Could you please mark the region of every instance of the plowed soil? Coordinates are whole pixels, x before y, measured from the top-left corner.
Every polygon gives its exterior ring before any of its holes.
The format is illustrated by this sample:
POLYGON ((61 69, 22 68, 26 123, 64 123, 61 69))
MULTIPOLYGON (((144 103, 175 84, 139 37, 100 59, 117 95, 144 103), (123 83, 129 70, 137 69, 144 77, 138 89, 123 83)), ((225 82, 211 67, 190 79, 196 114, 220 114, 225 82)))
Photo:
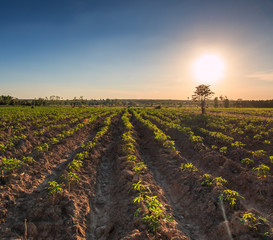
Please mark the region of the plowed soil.
POLYGON ((102 240, 157 239, 228 240, 267 239, 263 233, 269 231, 273 218, 272 212, 273 206, 273 186, 272 178, 258 180, 253 173, 247 171, 230 156, 218 155, 207 150, 198 149, 184 137, 174 130, 167 132, 175 142, 177 149, 181 152, 181 156, 177 155, 163 147, 153 136, 153 132, 145 127, 132 116, 130 120, 133 125, 137 162, 142 161, 148 166, 148 170, 140 177, 132 171, 133 163, 128 162, 122 150, 122 135, 125 130, 120 115, 113 118, 109 130, 84 160, 79 175, 79 182, 72 183, 70 191, 64 186, 63 191, 56 196, 54 203, 48 188, 50 181, 59 181, 66 168, 76 155, 82 151, 82 144, 92 139, 103 125, 102 118, 78 132, 52 148, 47 152, 41 153, 33 152, 33 156, 39 160, 31 166, 25 165, 13 172, 8 178, 2 179, 0 193, 0 239, 28 239, 47 240, 56 239, 60 240, 77 239, 102 240), (174 221, 161 224, 156 233, 150 231, 140 217, 134 216, 137 209, 134 199, 137 195, 131 186, 140 180, 148 185, 174 221), (196 174, 187 174, 181 171, 179 167, 183 161, 192 162, 203 171, 216 177, 221 176, 228 180, 228 188, 236 190, 246 198, 234 208, 219 201, 219 187, 211 187, 201 186, 200 177, 196 174), (258 231, 253 231, 240 223, 241 213, 251 208, 257 215, 261 214, 267 218, 268 224, 259 227, 258 231))

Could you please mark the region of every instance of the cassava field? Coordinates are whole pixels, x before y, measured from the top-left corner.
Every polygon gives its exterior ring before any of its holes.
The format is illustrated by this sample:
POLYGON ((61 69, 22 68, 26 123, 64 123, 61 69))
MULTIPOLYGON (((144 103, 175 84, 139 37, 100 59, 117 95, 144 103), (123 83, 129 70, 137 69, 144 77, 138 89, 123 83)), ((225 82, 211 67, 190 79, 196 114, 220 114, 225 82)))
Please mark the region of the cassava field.
POLYGON ((259 109, 212 109, 202 116, 198 110, 190 109, 76 108, 47 107, 35 108, 17 108, 0 108, 0 239, 56 239, 60 240, 79 239, 101 240, 112 239, 164 239, 227 240, 272 239, 273 209, 273 110, 259 109))

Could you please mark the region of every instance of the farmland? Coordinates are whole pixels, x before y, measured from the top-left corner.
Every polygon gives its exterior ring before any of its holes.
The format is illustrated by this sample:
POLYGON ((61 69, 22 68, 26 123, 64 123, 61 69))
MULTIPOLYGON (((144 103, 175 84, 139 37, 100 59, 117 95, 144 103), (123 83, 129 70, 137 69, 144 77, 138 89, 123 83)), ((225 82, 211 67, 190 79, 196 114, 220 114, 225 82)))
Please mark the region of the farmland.
POLYGON ((0 185, 0 239, 184 239, 208 240, 227 239, 272 239, 273 207, 273 111, 268 109, 209 109, 204 116, 196 109, 101 108, 23 107, 2 107, 0 111, 0 168, 1 172, 0 185))

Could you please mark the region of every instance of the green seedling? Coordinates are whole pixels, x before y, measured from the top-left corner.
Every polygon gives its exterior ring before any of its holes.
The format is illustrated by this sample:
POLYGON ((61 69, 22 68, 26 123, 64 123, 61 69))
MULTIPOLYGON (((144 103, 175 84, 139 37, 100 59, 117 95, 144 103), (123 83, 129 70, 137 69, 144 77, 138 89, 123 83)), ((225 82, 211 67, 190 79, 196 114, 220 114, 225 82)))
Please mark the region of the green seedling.
POLYGON ((40 135, 44 134, 45 130, 46 129, 40 129, 39 132, 40 135))
POLYGON ((236 202, 241 198, 243 199, 245 198, 238 193, 238 192, 228 189, 224 190, 223 192, 219 197, 220 202, 222 200, 227 201, 232 207, 235 206, 236 202))
POLYGON ((69 165, 68 164, 68 169, 73 172, 79 171, 82 166, 82 162, 81 160, 73 159, 69 165))
POLYGON ((70 193, 71 183, 75 181, 78 182, 79 182, 79 178, 77 174, 78 173, 75 173, 71 171, 69 172, 68 172, 64 175, 63 176, 63 177, 66 181, 68 185, 68 190, 70 193))
POLYGON ((265 232, 264 235, 266 237, 270 237, 270 236, 269 232, 265 232))
POLYGON ((227 147, 221 147, 219 150, 220 153, 226 154, 227 152, 227 147))
POLYGON ((202 180, 201 185, 204 186, 211 186, 213 183, 213 177, 209 174, 205 174, 202 176, 202 180))
POLYGON ((243 215, 240 221, 241 223, 241 224, 245 225, 250 228, 250 229, 255 230, 257 231, 258 229, 258 225, 262 224, 262 222, 266 222, 268 220, 260 216, 258 217, 256 217, 254 213, 250 212, 248 213, 243 214, 243 215))
POLYGON ((264 137, 262 135, 258 134, 257 134, 252 138, 255 140, 260 140, 264 137))
POLYGON ((251 153, 254 158, 260 159, 264 157, 266 153, 266 151, 262 150, 255 150, 257 151, 252 151, 251 153))
POLYGON ((243 143, 239 141, 235 141, 234 143, 231 143, 231 146, 238 148, 242 148, 247 145, 245 144, 243 144, 243 143))
POLYGON ((269 173, 270 169, 269 167, 263 164, 260 164, 259 166, 255 168, 255 166, 252 170, 259 176, 261 176, 265 178, 269 173))
MULTIPOLYGON (((163 210, 165 210, 163 206, 161 205, 157 199, 157 196, 149 196, 150 193, 151 195, 151 189, 150 191, 149 185, 145 185, 141 183, 143 181, 139 181, 139 182, 133 184, 134 190, 138 191, 138 196, 134 199, 134 203, 144 203, 146 209, 143 214, 142 219, 147 223, 150 230, 156 233, 157 233, 157 229, 160 224, 160 221, 166 221, 170 222, 173 221, 170 216, 165 215, 163 210)), ((141 212, 141 208, 138 208, 135 213, 134 216, 138 216, 141 212)))
POLYGON ((147 165, 144 164, 144 162, 140 162, 136 163, 136 164, 133 168, 132 170, 136 172, 140 175, 140 174, 145 173, 145 172, 147 169, 147 165))
POLYGON ((191 135, 189 140, 192 142, 198 143, 202 143, 203 142, 203 138, 199 136, 191 135))
POLYGON ((61 140, 65 138, 64 134, 57 134, 56 137, 57 139, 61 140))
POLYGON ((125 154, 133 154, 135 152, 135 148, 133 143, 132 142, 128 142, 122 146, 122 149, 125 154))
POLYGON ((192 173, 196 171, 198 171, 198 170, 192 163, 188 163, 184 164, 186 163, 181 163, 181 166, 179 167, 182 171, 186 171, 192 173))
POLYGON ((86 150, 90 151, 96 144, 96 142, 91 141, 87 143, 86 144, 86 150))
POLYGON ((1 173, 1 177, 2 177, 7 174, 20 167, 21 167, 22 163, 23 162, 15 158, 6 159, 8 158, 2 158, 0 164, 1 173))
POLYGON ((88 157, 88 153, 86 150, 85 152, 79 153, 75 156, 76 161, 77 160, 81 160, 79 161, 83 160, 88 157))
POLYGON ((172 222, 173 220, 171 217, 166 215, 163 210, 165 210, 163 206, 161 205, 157 199, 157 196, 150 196, 146 195, 144 201, 146 206, 148 210, 148 213, 143 216, 142 219, 146 222, 147 222, 149 229, 152 230, 157 236, 157 229, 160 225, 161 220, 162 221, 167 222, 172 222))
POLYGON ((128 132, 123 133, 122 138, 123 142, 127 142, 126 143, 130 142, 134 143, 135 141, 132 136, 132 131, 128 131, 128 132))
POLYGON ((32 157, 30 156, 26 156, 28 157, 23 157, 23 162, 28 163, 26 164, 31 165, 37 161, 32 157))
POLYGON ((255 162, 253 161, 255 160, 253 160, 249 158, 245 158, 241 160, 241 162, 246 164, 249 165, 255 162))
POLYGON ((0 150, 1 152, 5 152, 7 150, 7 146, 4 144, 0 144, 0 150))
POLYGON ((215 180, 216 186, 223 186, 224 183, 227 183, 227 180, 223 179, 225 178, 220 177, 216 177, 215 180))
POLYGON ((131 162, 135 162, 136 160, 136 156, 131 154, 128 154, 127 157, 128 161, 131 162))
POLYGON ((139 202, 143 201, 144 197, 144 194, 151 193, 151 191, 149 187, 149 185, 146 185, 142 184, 142 181, 138 181, 137 183, 131 184, 133 185, 133 189, 137 191, 139 195, 134 199, 134 202, 139 202))
POLYGON ((52 138, 51 139, 50 138, 51 144, 55 145, 59 143, 60 141, 56 138, 52 138))
POLYGON ((163 146, 171 150, 176 151, 175 146, 175 142, 170 140, 167 140, 163 142, 163 146))
POLYGON ((51 185, 47 188, 51 191, 48 193, 52 194, 53 198, 53 206, 54 204, 57 193, 61 192, 62 190, 62 188, 60 184, 59 185, 56 181, 52 181, 48 183, 51 185))
POLYGON ((41 145, 36 147, 35 149, 39 152, 47 151, 49 149, 49 145, 46 143, 45 143, 41 145))
POLYGON ((42 152, 43 151, 43 147, 42 146, 38 146, 35 148, 38 152, 42 152))

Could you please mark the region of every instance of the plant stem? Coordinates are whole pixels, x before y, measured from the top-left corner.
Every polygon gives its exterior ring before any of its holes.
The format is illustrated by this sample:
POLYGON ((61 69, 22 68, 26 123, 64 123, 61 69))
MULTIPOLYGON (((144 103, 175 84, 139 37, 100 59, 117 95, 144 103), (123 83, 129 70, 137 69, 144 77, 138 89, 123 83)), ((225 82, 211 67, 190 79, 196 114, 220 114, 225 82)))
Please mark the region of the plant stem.
POLYGON ((24 234, 24 240, 27 240, 27 220, 25 217, 24 229, 25 227, 24 231, 25 229, 24 234))

